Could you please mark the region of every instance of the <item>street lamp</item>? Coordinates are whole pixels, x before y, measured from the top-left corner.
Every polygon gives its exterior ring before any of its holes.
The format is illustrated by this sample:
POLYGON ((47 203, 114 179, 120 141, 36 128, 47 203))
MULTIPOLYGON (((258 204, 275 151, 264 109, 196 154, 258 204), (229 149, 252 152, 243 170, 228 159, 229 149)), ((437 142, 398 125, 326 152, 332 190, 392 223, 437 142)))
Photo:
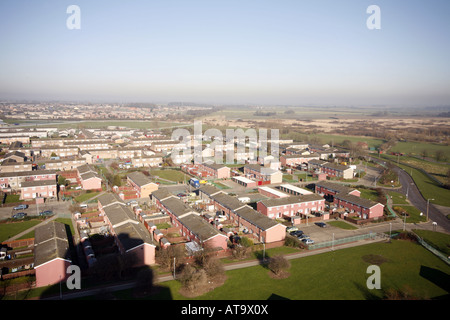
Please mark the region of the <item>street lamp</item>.
POLYGON ((428 221, 428 217, 429 207, 429 201, 432 200, 434 201, 436 199, 427 199, 427 212, 426 221, 428 221))

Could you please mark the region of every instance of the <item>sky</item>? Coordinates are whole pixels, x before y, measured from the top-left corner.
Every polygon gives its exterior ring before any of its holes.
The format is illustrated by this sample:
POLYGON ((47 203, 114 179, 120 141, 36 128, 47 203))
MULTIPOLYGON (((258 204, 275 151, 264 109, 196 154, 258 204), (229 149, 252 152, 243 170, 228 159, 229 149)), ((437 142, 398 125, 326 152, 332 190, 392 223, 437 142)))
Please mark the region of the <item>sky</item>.
POLYGON ((34 0, 0 0, 0 100, 58 100, 165 103, 175 101, 221 104, 343 105, 347 106, 376 105, 422 106, 450 105, 450 18, 450 1, 384 0, 203 0, 134 0, 130 1, 34 0), (371 4, 380 7, 380 29, 370 30, 366 23, 371 14, 366 11, 371 4), (80 7, 80 29, 69 29, 66 23, 72 14, 66 11, 71 4, 80 7))

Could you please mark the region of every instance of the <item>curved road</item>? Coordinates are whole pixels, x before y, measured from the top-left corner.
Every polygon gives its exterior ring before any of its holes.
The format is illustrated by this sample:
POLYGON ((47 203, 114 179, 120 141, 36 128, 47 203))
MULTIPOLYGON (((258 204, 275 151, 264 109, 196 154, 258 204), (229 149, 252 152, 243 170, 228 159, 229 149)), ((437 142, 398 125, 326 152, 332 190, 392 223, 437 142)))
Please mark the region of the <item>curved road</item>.
MULTIPOLYGON (((417 208, 424 214, 426 215, 427 211, 427 200, 423 197, 418 188, 411 177, 406 171, 399 167, 393 164, 393 168, 394 172, 398 174, 400 182, 402 186, 399 190, 404 196, 408 192, 408 200, 417 208)), ((429 203, 428 218, 436 223, 443 228, 448 232, 450 232, 450 220, 446 218, 446 216, 431 203, 429 203)), ((381 165, 383 165, 387 162, 384 160, 369 156, 369 158, 381 165)))

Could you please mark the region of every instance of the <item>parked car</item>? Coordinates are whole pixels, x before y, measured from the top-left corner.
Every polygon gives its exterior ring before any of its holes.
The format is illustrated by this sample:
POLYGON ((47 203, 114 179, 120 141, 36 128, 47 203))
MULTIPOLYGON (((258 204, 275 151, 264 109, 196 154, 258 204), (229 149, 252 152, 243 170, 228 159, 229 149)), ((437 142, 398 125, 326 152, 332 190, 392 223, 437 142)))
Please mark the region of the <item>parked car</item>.
POLYGON ((291 226, 286 228, 286 232, 290 233, 291 235, 292 233, 293 232, 298 230, 298 229, 297 227, 291 226))
POLYGON ((26 213, 22 212, 18 213, 17 213, 12 216, 14 219, 22 219, 26 217, 27 215, 26 213))
POLYGON ((43 211, 39 213, 39 216, 49 216, 53 215, 53 211, 49 210, 45 210, 47 211, 43 211))
POLYGON ((19 205, 13 208, 13 210, 23 210, 28 208, 28 205, 24 204, 20 204, 22 205, 19 205))
POLYGON ((186 197, 187 195, 183 193, 178 193, 177 196, 180 197, 186 197))
POLYGON ((303 242, 308 245, 310 244, 314 244, 314 240, 310 239, 302 239, 302 243, 303 242))
POLYGON ((297 236, 299 240, 307 239, 311 238, 310 237, 304 234, 300 234, 302 235, 297 236))
POLYGON ((318 226, 323 228, 327 226, 325 223, 321 222, 316 222, 315 224, 318 226))
POLYGON ((290 232, 290 235, 298 237, 302 235, 303 233, 303 231, 299 230, 294 231, 290 232))

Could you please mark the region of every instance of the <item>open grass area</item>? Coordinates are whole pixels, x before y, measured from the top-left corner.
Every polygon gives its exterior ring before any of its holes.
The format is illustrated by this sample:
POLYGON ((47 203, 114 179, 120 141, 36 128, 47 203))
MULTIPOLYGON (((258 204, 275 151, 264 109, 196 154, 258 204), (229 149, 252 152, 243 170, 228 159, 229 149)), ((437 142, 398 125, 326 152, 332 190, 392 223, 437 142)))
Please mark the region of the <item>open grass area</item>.
POLYGON ((34 226, 42 222, 42 220, 36 219, 31 219, 33 220, 29 220, 17 222, 0 223, 0 242, 8 239, 34 226))
POLYGON ((360 197, 363 198, 371 200, 376 201, 378 197, 378 194, 376 190, 361 188, 358 189, 361 193, 360 197))
POLYGON ((175 182, 184 182, 184 181, 188 182, 191 177, 178 170, 168 169, 151 169, 150 173, 152 176, 156 176, 160 178, 161 179, 169 180, 175 182))
POLYGON ((398 207, 406 211, 406 212, 410 215, 406 217, 406 223, 412 223, 425 222, 426 220, 426 211, 425 213, 424 211, 422 216, 420 216, 420 210, 413 206, 410 206, 403 205, 399 206, 394 206, 394 211, 396 207, 398 207))
POLYGON ((78 196, 74 198, 77 202, 81 203, 85 201, 89 200, 94 197, 100 194, 100 192, 92 192, 90 193, 85 193, 78 196))
POLYGON ((338 227, 342 229, 351 230, 357 229, 357 227, 352 224, 342 221, 329 221, 326 223, 332 226, 338 227))
POLYGON ((402 194, 398 192, 392 191, 387 191, 387 193, 392 199, 392 201, 393 205, 400 204, 408 204, 408 202, 405 195, 402 194))
POLYGON ((415 229, 414 232, 418 235, 426 242, 432 246, 448 256, 450 256, 450 235, 445 233, 438 232, 434 232, 429 230, 421 230, 415 229))
POLYGON ((399 142, 389 150, 395 152, 399 152, 411 155, 421 156, 422 150, 426 150, 427 156, 432 158, 436 158, 436 151, 441 151, 447 159, 446 161, 449 162, 450 160, 450 146, 439 144, 430 143, 414 142, 399 142))
POLYGON ((400 164, 399 166, 412 176, 413 179, 418 188, 425 199, 436 199, 432 202, 439 205, 450 206, 450 190, 443 187, 439 185, 432 179, 422 172, 413 168, 400 164))
MULTIPOLYGON (((230 271, 226 271, 227 279, 225 284, 208 293, 195 298, 201 300, 263 300, 281 298, 300 300, 362 300, 383 299, 388 289, 403 290, 408 287, 412 295, 423 299, 448 297, 449 287, 450 267, 423 247, 415 243, 402 240, 395 240, 390 243, 377 243, 324 253, 299 259, 291 260, 290 276, 285 279, 274 279, 269 274, 269 270, 263 266, 258 266, 230 271), (373 263, 371 257, 377 257, 375 263, 380 263, 381 279, 381 290, 367 290, 366 282, 368 277, 367 267, 373 263)), ((179 281, 170 281, 160 284, 164 289, 150 299, 168 299, 183 300, 188 299, 179 293, 180 285, 179 281)), ((131 299, 130 290, 114 293, 119 299, 131 299)))

